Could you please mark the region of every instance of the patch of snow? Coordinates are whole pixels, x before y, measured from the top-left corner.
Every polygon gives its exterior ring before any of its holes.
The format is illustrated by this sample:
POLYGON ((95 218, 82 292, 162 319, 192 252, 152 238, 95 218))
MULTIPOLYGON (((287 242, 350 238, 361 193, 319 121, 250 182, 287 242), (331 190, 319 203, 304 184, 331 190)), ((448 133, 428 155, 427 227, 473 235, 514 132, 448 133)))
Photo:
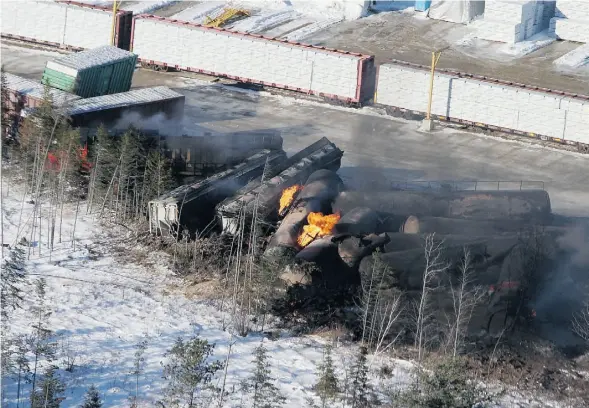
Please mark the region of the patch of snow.
POLYGON ((280 26, 285 23, 294 20, 301 15, 293 9, 285 9, 287 10, 275 11, 267 11, 243 20, 241 20, 230 26, 230 28, 238 31, 252 33, 259 33, 280 26))
POLYGON ((284 38, 290 41, 301 41, 313 34, 317 32, 321 31, 344 20, 340 18, 336 18, 334 19, 329 19, 315 22, 295 30, 284 36, 284 38))
POLYGON ((478 37, 476 28, 484 20, 476 19, 466 26, 461 26, 463 29, 451 30, 449 33, 448 41, 457 46, 457 50, 476 58, 488 58, 500 60, 510 60, 520 58, 549 45, 557 40, 547 29, 532 36, 525 40, 511 44, 487 40, 478 37), (460 39, 451 38, 450 36, 455 37, 456 34, 460 34, 460 39), (463 34, 465 29, 468 34, 463 34))
MULTIPOLYGON (((229 392, 224 407, 241 407, 240 382, 251 374, 253 350, 262 342, 267 349, 272 373, 281 392, 287 399, 286 407, 304 407, 306 398, 313 395, 311 388, 316 379, 316 364, 321 361, 324 340, 315 336, 294 337, 284 331, 275 342, 256 334, 234 338, 222 326, 230 320, 228 314, 221 311, 216 301, 189 298, 184 295, 185 282, 174 276, 168 268, 169 258, 161 253, 145 251, 134 261, 113 256, 111 244, 123 246, 127 255, 138 249, 133 244, 122 242, 111 235, 117 228, 110 227, 110 233, 97 222, 95 214, 87 214, 86 204, 81 202, 75 235, 76 249, 71 248, 76 205, 65 205, 61 240, 51 253, 46 244, 48 238, 47 229, 43 227, 41 241, 26 264, 27 276, 26 293, 32 292, 35 279, 42 277, 47 281, 46 306, 52 313, 44 323, 54 334, 53 338, 58 344, 58 358, 53 362, 60 367, 59 375, 66 383, 65 400, 61 406, 78 407, 88 386, 97 385, 106 407, 128 407, 129 397, 135 393, 135 380, 132 374, 135 344, 147 340, 145 371, 139 377, 139 407, 153 407, 161 397, 164 386, 161 363, 166 361, 164 355, 178 337, 185 338, 197 334, 215 345, 214 359, 224 361, 232 342, 226 388, 229 392), (73 372, 63 371, 65 352, 77 359, 73 372)), ((24 227, 18 232, 22 194, 17 187, 5 182, 3 196, 4 240, 14 244, 20 236, 28 236, 33 206, 25 201, 22 217, 24 227)), ((31 310, 35 305, 34 296, 26 296, 22 309, 17 309, 11 317, 9 335, 32 334, 35 317, 31 310)), ((352 362, 355 347, 339 346, 334 349, 335 366, 340 373, 352 362)), ((17 385, 14 378, 2 377, 2 406, 14 407, 17 385)), ((411 363, 399 362, 395 381, 408 382, 411 363)), ((379 358, 375 363, 376 368, 384 361, 395 367, 395 360, 379 358)), ((20 401, 27 400, 31 387, 26 384, 20 401)), ((39 371, 48 365, 49 361, 41 360, 39 371)), ((50 209, 42 208, 44 218, 50 209)), ((120 230, 121 237, 126 230, 120 230)))
MULTIPOLYGON (((112 1, 106 0, 78 0, 78 2, 90 5, 101 6, 108 6, 112 7, 112 1)), ((52 1, 56 1, 58 0, 54 0, 52 1)))
POLYGON ((312 24, 315 20, 305 17, 300 16, 295 19, 291 21, 270 29, 264 32, 264 35, 271 37, 275 37, 279 38, 285 36, 290 33, 305 26, 312 24))
POLYGON ((555 35, 550 34, 548 30, 545 30, 515 44, 502 44, 498 51, 517 58, 527 55, 556 41, 555 35))
POLYGON ((203 24, 208 17, 214 18, 222 13, 226 3, 222 1, 206 1, 185 9, 180 12, 173 15, 170 18, 178 20, 191 22, 199 24, 203 24))
POLYGON ((579 68, 585 65, 589 64, 589 44, 584 44, 565 54, 553 62, 556 65, 562 67, 575 68, 579 68))
POLYGON ((363 17, 368 14, 368 9, 367 2, 363 0, 322 0, 318 1, 306 0, 247 0, 245 1, 234 1, 229 3, 237 6, 252 10, 276 10, 286 7, 292 7, 296 11, 304 15, 318 19, 318 20, 339 18, 343 20, 354 20, 363 17))
POLYGON ((127 5, 123 5, 122 10, 133 11, 133 14, 151 13, 173 3, 177 3, 177 0, 159 0, 155 1, 154 0, 150 1, 141 1, 132 3, 127 5))

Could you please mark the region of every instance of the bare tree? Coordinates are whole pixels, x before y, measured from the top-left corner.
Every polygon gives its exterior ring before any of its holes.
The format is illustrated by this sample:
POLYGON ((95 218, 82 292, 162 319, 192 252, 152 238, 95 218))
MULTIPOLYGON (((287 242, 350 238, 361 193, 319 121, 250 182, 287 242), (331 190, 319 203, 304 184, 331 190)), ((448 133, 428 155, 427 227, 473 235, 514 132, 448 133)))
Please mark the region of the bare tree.
POLYGON ((360 305, 362 324, 362 336, 361 341, 363 345, 373 350, 374 354, 384 352, 393 346, 399 335, 392 337, 392 330, 394 325, 398 320, 402 312, 401 301, 402 298, 401 293, 391 288, 387 287, 386 282, 387 278, 391 273, 390 268, 383 264, 378 253, 373 256, 374 261, 373 266, 367 276, 362 276, 360 305))
POLYGON ((589 301, 587 301, 584 306, 584 308, 574 315, 573 320, 573 329, 574 333, 575 333, 589 343, 589 301))
POLYGON ((442 254, 443 246, 443 241, 436 241, 435 234, 428 234, 425 238, 424 247, 425 265, 421 290, 420 297, 417 308, 417 312, 415 338, 415 344, 418 354, 418 364, 420 364, 424 354, 427 337, 426 332, 429 320, 431 319, 430 300, 431 293, 435 290, 440 274, 447 270, 449 266, 444 262, 442 254))
POLYGON ((471 254, 468 248, 464 247, 463 257, 458 268, 459 275, 456 281, 449 274, 449 279, 450 283, 449 288, 452 299, 453 313, 449 326, 448 344, 452 351, 452 356, 456 357, 459 350, 462 346, 466 332, 472 316, 475 307, 481 300, 484 294, 482 288, 474 285, 474 272, 472 266, 472 259, 471 254))

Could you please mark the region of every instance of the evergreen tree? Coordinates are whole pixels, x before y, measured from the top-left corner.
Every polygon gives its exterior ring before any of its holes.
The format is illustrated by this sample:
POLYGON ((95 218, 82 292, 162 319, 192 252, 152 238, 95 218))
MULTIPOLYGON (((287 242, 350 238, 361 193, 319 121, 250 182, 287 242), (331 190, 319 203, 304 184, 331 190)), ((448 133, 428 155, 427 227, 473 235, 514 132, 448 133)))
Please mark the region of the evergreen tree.
POLYGON ((31 394, 31 408, 59 408, 64 398, 60 396, 65 392, 65 385, 57 375, 55 366, 50 366, 45 372, 36 390, 31 394))
POLYGON ((88 390, 85 395, 85 398, 84 403, 79 407, 82 408, 101 408, 103 403, 101 399, 97 388, 93 385, 88 389, 88 390))
POLYGON ((3 324, 9 317, 10 311, 18 308, 22 299, 21 290, 18 285, 24 280, 24 260, 25 254, 23 249, 19 247, 14 247, 10 252, 8 256, 4 261, 0 270, 0 291, 1 313, 3 324))
POLYGON ((267 351, 262 344, 254 350, 254 359, 255 369, 252 374, 242 385, 243 391, 253 393, 253 408, 274 408, 283 405, 285 401, 285 397, 280 394, 279 390, 273 383, 274 379, 272 378, 267 355, 267 351))
POLYGON ((150 150, 147 156, 146 162, 145 181, 144 179, 145 203, 151 199, 158 197, 174 186, 174 182, 171 164, 169 160, 158 150, 150 150))
POLYGON ((140 375, 144 372, 145 366, 145 359, 144 355, 147 347, 147 340, 143 340, 135 346, 136 350, 134 354, 133 371, 129 374, 132 374, 135 378, 135 395, 130 398, 132 408, 137 406, 139 391, 139 379, 140 375))
POLYGON ((340 392, 339 382, 334 370, 331 352, 332 352, 332 346, 328 344, 324 350, 323 362, 318 367, 318 382, 313 386, 314 390, 319 397, 321 402, 321 407, 325 408, 329 402, 335 401, 340 392))
POLYGON ((183 403, 190 408, 194 407, 203 396, 202 392, 207 389, 212 389, 211 382, 216 372, 222 368, 222 363, 218 361, 206 362, 212 356, 214 349, 214 344, 210 344, 205 340, 196 336, 184 342, 180 337, 173 346, 167 353, 168 362, 164 365, 163 376, 168 382, 166 389, 166 394, 171 403, 177 405, 183 403))
POLYGON ((55 350, 56 344, 50 341, 53 334, 51 330, 47 328, 45 324, 52 312, 48 312, 45 304, 46 286, 45 278, 40 278, 35 282, 36 300, 36 305, 32 307, 32 311, 37 317, 37 323, 33 324, 34 336, 27 337, 26 341, 30 350, 34 356, 32 378, 32 394, 35 393, 37 386, 37 375, 38 363, 42 357, 51 362, 55 357, 55 350))
POLYGON ((0 89, 1 95, 1 114, 2 132, 1 136, 4 143, 9 137, 9 131, 12 123, 12 119, 9 114, 9 98, 7 84, 5 75, 4 66, 0 66, 0 79, 1 85, 0 89))
POLYGON ((352 386, 350 399, 351 407, 354 408, 366 408, 379 405, 368 379, 367 353, 367 347, 361 346, 358 353, 356 361, 351 371, 352 386))
POLYGON ((2 354, 2 375, 10 375, 17 381, 17 403, 20 402, 20 397, 24 384, 30 382, 31 375, 27 353, 29 352, 29 348, 27 344, 26 337, 21 335, 9 340, 3 339, 2 344, 3 353, 2 354), (5 355, 6 352, 11 354, 7 359, 5 355))
POLYGON ((459 358, 451 358, 438 362, 427 370, 420 369, 417 373, 417 381, 410 387, 394 396, 394 407, 405 408, 465 408, 494 406, 502 392, 497 393, 490 391, 479 383, 469 370, 466 361, 459 358))

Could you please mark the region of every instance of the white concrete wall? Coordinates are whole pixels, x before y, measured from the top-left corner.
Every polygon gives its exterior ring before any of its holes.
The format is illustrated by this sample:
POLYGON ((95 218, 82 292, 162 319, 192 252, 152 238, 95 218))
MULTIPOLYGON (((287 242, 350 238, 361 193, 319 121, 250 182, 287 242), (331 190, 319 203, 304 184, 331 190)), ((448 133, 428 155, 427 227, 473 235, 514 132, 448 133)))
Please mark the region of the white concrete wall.
MULTIPOLYGON (((585 43, 589 43, 589 20, 576 20, 572 19, 555 17, 550 20, 550 29, 560 39, 585 43)), ((587 3, 587 7, 589 7, 589 3, 587 3)))
POLYGON ((187 25, 180 25, 164 21, 147 18, 135 19, 133 50, 143 60, 150 60, 178 66, 183 69, 190 68, 225 76, 246 78, 254 82, 274 84, 278 86, 295 88, 333 95, 343 98, 355 99, 358 80, 358 63, 361 57, 325 51, 247 36, 187 25))
POLYGON ((70 46, 85 48, 91 48, 109 44, 112 20, 110 12, 88 8, 45 1, 4 1, 2 5, 1 13, 2 34, 16 35, 33 39, 44 42, 50 42, 70 46))
MULTIPOLYGON (((589 144, 589 101, 565 97, 472 79, 463 78, 436 72, 434 83, 432 114, 501 127, 589 144)), ((380 65, 377 87, 377 103, 422 112, 427 111, 430 72, 426 70, 398 65, 380 65)))
POLYGON ((2 2, 0 16, 1 14, 1 30, 2 34, 8 34, 37 39, 44 41, 62 44, 63 39, 67 7, 61 4, 45 2, 10 1, 2 2))
POLYGON ((558 0, 556 3, 556 17, 560 17, 572 19, 576 20, 580 20, 589 21, 589 5, 586 0, 558 0))
POLYGON ((90 9, 82 7, 75 7, 71 6, 67 8, 66 28, 63 43, 72 46, 83 48, 94 48, 103 45, 109 45, 111 42, 112 12, 90 9))

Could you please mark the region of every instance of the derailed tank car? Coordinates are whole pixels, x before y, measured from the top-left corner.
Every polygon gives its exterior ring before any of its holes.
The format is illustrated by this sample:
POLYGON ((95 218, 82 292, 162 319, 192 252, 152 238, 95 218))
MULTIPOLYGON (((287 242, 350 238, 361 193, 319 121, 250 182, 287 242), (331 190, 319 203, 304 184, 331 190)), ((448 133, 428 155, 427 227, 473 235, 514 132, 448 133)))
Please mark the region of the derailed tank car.
POLYGON ((266 165, 274 165, 285 160, 285 152, 264 150, 247 159, 234 167, 201 181, 181 186, 148 203, 149 209, 150 231, 165 234, 173 232, 178 228, 185 228, 192 232, 205 228, 215 217, 215 207, 219 202, 233 194, 251 180, 261 176, 266 165))

